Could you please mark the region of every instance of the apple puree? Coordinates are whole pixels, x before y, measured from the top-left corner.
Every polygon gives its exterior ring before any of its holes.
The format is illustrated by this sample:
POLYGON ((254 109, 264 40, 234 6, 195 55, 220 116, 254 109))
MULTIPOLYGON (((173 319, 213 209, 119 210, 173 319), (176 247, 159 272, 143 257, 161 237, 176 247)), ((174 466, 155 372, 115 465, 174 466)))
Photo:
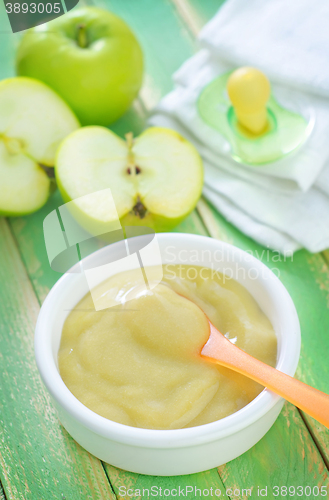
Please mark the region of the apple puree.
POLYGON ((151 429, 173 429, 200 425, 215 421, 231 414, 246 405, 261 392, 262 386, 238 374, 202 359, 199 354, 209 335, 209 326, 202 309, 216 327, 235 344, 257 358, 270 365, 275 367, 277 347, 276 337, 271 324, 247 290, 240 284, 208 269, 195 266, 167 265, 164 269, 163 284, 159 284, 151 291, 137 295, 133 300, 125 302, 124 297, 139 285, 139 273, 129 271, 115 275, 99 286, 103 291, 123 297, 120 305, 96 312, 90 294, 86 295, 69 315, 64 325, 58 357, 60 373, 69 390, 86 406, 104 417, 126 425, 151 429))

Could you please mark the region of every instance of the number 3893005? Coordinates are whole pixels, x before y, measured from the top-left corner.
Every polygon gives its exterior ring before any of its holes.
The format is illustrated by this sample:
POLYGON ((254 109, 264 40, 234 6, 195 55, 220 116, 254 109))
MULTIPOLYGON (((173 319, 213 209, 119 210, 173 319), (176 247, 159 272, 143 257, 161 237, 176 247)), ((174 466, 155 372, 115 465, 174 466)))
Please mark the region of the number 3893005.
POLYGON ((5 4, 7 14, 13 14, 39 13, 41 14, 45 12, 49 14, 54 13, 56 14, 61 12, 61 2, 53 3, 49 3, 45 4, 40 2, 41 3, 30 3, 32 4, 24 3, 21 4, 17 2, 13 4, 9 2, 5 4))

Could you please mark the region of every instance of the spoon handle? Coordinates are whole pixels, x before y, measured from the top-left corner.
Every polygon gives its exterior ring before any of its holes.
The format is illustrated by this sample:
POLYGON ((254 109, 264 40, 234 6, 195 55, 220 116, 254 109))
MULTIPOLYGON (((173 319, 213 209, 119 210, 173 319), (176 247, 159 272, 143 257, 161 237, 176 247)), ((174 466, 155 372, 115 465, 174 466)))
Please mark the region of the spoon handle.
POLYGON ((281 396, 324 425, 329 428, 329 395, 322 392, 297 380, 282 372, 262 362, 235 346, 211 325, 211 333, 208 341, 201 351, 201 355, 237 372, 248 377, 281 396))

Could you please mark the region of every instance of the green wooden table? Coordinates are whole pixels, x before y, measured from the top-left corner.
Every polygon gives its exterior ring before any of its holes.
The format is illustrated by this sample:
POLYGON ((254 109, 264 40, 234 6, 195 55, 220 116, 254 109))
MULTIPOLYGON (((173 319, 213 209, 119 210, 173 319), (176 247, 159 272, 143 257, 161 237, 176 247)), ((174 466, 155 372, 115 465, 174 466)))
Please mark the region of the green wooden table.
MULTIPOLYGON (((259 498, 258 489, 267 488, 267 498, 317 498, 317 486, 328 494, 319 498, 329 497, 329 431, 290 404, 286 404, 276 423, 261 441, 241 457, 221 467, 199 474, 171 478, 144 476, 120 470, 93 457, 78 445, 61 426, 40 380, 34 360, 33 345, 34 327, 40 306, 50 289, 59 278, 59 274, 50 269, 44 244, 42 225, 44 217, 62 202, 57 191, 43 209, 31 216, 0 221, 0 453, 0 499, 48 500, 52 499, 65 500, 130 498, 124 493, 128 487, 141 499, 161 497, 173 498, 176 492, 168 493, 168 489, 181 489, 183 498, 201 498, 213 492, 212 498, 230 498, 234 499, 259 498), (199 490, 190 492, 195 487, 205 491, 200 497, 199 490)), ((175 231, 207 235, 232 243, 245 250, 250 250, 267 265, 278 269, 280 278, 290 293, 296 305, 302 328, 302 349, 297 375, 299 379, 329 393, 329 251, 313 255, 304 250, 285 260, 252 241, 233 227, 202 199, 197 208, 175 231)), ((132 130, 136 135, 144 128, 148 111, 172 88, 171 74, 197 49, 195 38, 199 30, 215 13, 221 4, 221 0, 97 0, 97 5, 111 10, 124 18, 136 33, 142 45, 146 61, 145 82, 139 98, 129 112, 111 128, 121 135, 132 130)), ((14 75, 14 52, 19 36, 11 34, 2 2, 0 8, 0 78, 14 75)))

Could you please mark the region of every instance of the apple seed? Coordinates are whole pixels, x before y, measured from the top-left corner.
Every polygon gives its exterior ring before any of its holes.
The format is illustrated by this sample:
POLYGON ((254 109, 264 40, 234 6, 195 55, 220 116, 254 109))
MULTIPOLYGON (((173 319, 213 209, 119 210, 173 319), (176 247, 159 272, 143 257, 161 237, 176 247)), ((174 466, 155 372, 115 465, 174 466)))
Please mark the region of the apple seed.
POLYGON ((131 167, 133 168, 129 167, 127 168, 127 172, 130 176, 133 173, 132 168, 134 169, 135 169, 135 174, 137 175, 141 173, 141 168, 138 166, 133 166, 131 167))

